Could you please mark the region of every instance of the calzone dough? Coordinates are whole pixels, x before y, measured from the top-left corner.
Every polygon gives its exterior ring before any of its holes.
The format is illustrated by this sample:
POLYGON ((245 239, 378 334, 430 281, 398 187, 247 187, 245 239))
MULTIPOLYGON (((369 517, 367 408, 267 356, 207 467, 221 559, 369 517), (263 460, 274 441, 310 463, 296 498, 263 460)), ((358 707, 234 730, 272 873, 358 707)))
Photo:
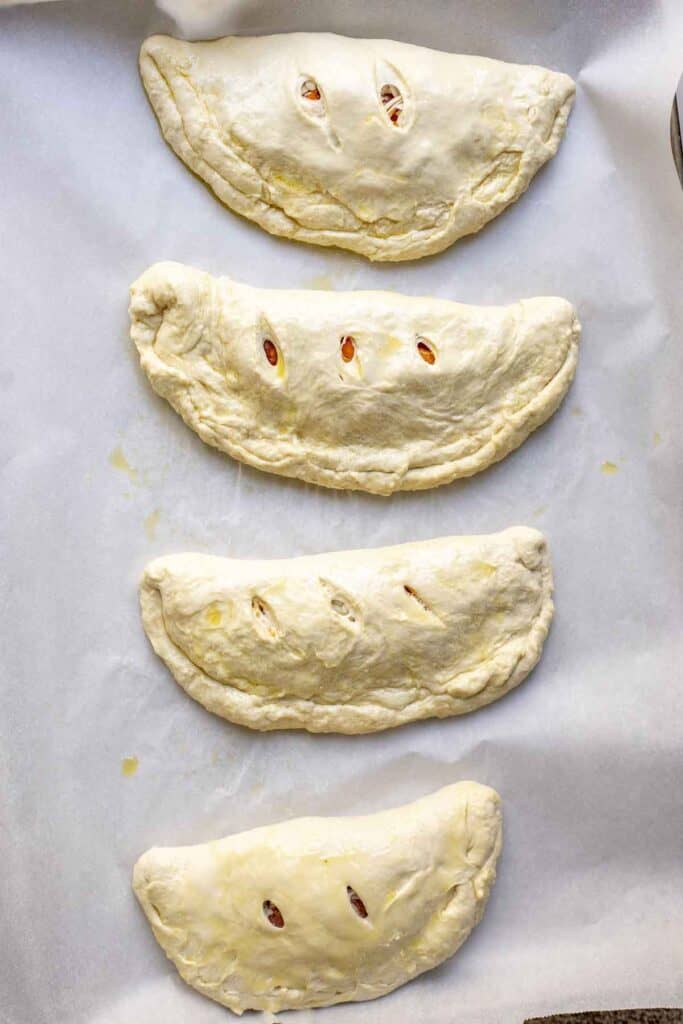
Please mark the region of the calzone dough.
POLYGON ((525 192, 536 171, 558 151, 576 90, 571 77, 545 69, 435 51, 395 41, 355 39, 326 34, 294 34, 190 43, 163 36, 150 37, 141 48, 140 65, 143 82, 166 139, 179 157, 233 210, 253 220, 269 232, 306 242, 348 249, 375 260, 406 260, 442 251, 460 237, 477 231, 525 192))
POLYGON ((502 838, 500 800, 495 791, 472 781, 449 786, 406 806, 364 817, 300 819, 257 829, 198 846, 148 850, 135 865, 133 887, 160 945, 188 984, 239 1014, 248 1009, 272 1011, 370 999, 387 993, 452 956, 481 918, 495 874, 502 838))
POLYGON ((551 568, 545 540, 539 532, 519 526, 491 536, 452 537, 380 549, 333 553, 274 561, 241 561, 196 554, 173 555, 157 559, 146 567, 140 590, 143 625, 153 646, 184 690, 209 710, 236 723, 260 730, 303 728, 313 732, 365 733, 400 725, 418 719, 463 714, 498 699, 523 680, 538 661, 553 613, 551 568))
POLYGON ((432 487, 478 472, 516 448, 555 411, 569 387, 576 367, 580 329, 572 305, 560 298, 533 298, 505 307, 466 306, 441 299, 415 298, 384 292, 283 291, 257 289, 174 263, 159 263, 147 270, 131 287, 131 334, 151 384, 206 442, 259 469, 331 487, 365 490, 381 494, 432 487))

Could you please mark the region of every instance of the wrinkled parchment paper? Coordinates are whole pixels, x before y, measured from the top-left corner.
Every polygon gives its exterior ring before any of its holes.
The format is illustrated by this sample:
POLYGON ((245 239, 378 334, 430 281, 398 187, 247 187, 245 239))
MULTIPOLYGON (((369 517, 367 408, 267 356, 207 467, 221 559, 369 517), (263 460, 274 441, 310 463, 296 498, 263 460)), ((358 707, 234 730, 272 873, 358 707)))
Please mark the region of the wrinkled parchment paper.
POLYGON ((136 74, 137 48, 146 33, 175 30, 171 19, 146 2, 87 0, 7 9, 0 13, 0 189, 2 613, 0 1020, 5 1024, 187 1024, 226 1021, 228 1012, 186 989, 155 943, 128 885, 133 862, 149 845, 194 843, 293 815, 367 813, 411 799, 459 778, 495 785, 504 798, 506 838, 497 884, 483 922, 453 961, 374 1003, 300 1013, 296 1022, 505 1024, 548 1011, 683 1002, 683 804, 681 780, 681 439, 683 200, 669 151, 668 117, 683 58, 683 7, 678 0, 489 0, 233 2, 222 16, 187 2, 185 28, 198 34, 326 29, 399 39, 562 69, 578 78, 578 98, 564 146, 521 201, 477 236, 432 259, 409 265, 371 266, 360 258, 273 239, 223 208, 164 145, 136 74), (560 412, 516 453, 480 477, 434 491, 385 499, 326 491, 252 471, 206 448, 147 385, 127 336, 127 287, 150 262, 173 258, 259 286, 380 287, 491 304, 543 293, 566 295, 579 307, 585 331, 577 379, 560 412), (554 555, 557 613, 541 664, 530 679, 506 699, 474 715, 362 738, 249 733, 211 716, 182 692, 152 653, 139 623, 136 583, 146 559, 188 549, 242 556, 280 556, 493 530, 515 523, 535 524, 548 534, 554 555))

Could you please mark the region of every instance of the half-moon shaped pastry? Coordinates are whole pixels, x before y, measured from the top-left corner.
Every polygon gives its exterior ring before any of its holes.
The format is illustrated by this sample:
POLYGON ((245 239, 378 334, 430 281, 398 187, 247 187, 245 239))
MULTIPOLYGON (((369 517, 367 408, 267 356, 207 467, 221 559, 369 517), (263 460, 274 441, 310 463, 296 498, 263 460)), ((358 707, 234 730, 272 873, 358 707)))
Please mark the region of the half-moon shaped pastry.
POLYGON ((387 993, 452 956, 481 919, 492 884, 502 840, 500 800, 494 789, 463 781, 402 807, 364 817, 296 819, 191 847, 151 849, 140 858, 134 869, 133 887, 161 947, 188 984, 240 1015, 246 1009, 281 1010, 371 999, 387 993))
POLYGON ((553 613, 551 568, 545 540, 538 531, 519 526, 491 536, 451 537, 390 547, 270 561, 231 560, 198 554, 181 554, 158 558, 146 567, 140 590, 143 624, 152 645, 186 693, 212 712, 241 725, 260 730, 302 728, 314 732, 367 733, 426 718, 461 715, 498 699, 523 680, 538 661, 553 613))
POLYGON ((445 53, 395 41, 354 39, 327 34, 288 34, 253 38, 234 37, 192 44, 165 36, 152 36, 143 43, 140 56, 141 77, 165 138, 176 153, 227 205, 273 234, 315 244, 345 248, 375 260, 407 260, 439 252, 463 236, 477 231, 524 192, 538 169, 557 152, 576 91, 571 77, 542 68, 445 53))
POLYGON ((575 373, 580 328, 572 306, 561 298, 533 298, 505 307, 474 307, 439 299, 407 297, 387 292, 330 292, 257 289, 171 262, 151 266, 131 287, 131 334, 150 382, 204 441, 259 469, 326 486, 380 493, 428 488, 479 472, 520 445, 558 407, 575 373))

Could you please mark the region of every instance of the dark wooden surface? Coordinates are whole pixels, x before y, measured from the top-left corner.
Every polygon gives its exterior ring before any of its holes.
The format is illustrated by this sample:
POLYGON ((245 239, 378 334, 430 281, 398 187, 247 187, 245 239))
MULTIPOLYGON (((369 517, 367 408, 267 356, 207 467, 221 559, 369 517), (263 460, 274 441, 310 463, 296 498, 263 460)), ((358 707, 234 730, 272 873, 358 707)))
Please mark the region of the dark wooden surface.
POLYGON ((651 1008, 649 1009, 628 1009, 609 1011, 580 1012, 528 1019, 524 1024, 683 1024, 683 1008, 651 1008))
POLYGON ((683 146, 682 113, 677 98, 674 98, 671 115, 670 126, 671 145, 675 164, 682 187, 683 187, 683 146))

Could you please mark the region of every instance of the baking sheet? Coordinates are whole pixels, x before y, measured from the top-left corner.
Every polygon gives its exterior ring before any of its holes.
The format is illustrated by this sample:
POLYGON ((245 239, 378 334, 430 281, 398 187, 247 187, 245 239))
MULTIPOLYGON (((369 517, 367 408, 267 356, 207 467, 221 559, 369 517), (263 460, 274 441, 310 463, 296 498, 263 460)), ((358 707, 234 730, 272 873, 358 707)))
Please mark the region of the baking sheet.
POLYGON ((388 37, 562 69, 578 79, 578 99, 561 151, 517 204, 477 236, 432 259, 409 265, 371 266, 360 258, 273 239, 221 207, 163 144, 137 77, 135 54, 146 33, 175 29, 172 20, 145 2, 86 0, 7 9, 0 12, 0 199, 2 530, 1 882, 0 1020, 5 1024, 207 1024, 227 1019, 227 1012, 186 988, 157 946, 129 888, 131 864, 149 845, 194 843, 293 815, 367 813, 414 798, 453 780, 469 777, 495 786, 504 798, 506 840, 497 883, 484 920, 454 960, 382 1000, 314 1012, 320 1024, 397 1021, 495 1024, 562 1009, 683 1003, 681 712, 681 447, 682 197, 669 151, 668 117, 683 58, 683 8, 677 0, 498 2, 319 0, 229 3, 217 21, 210 5, 186 4, 186 30, 201 34, 316 29, 388 37), (127 286, 150 262, 172 258, 257 285, 387 288, 497 304, 536 294, 566 294, 578 307, 585 329, 577 379, 561 410, 515 454, 477 478, 429 492, 384 499, 327 491, 251 471, 205 447, 148 387, 127 336, 127 286), (510 697, 464 719, 421 723, 387 734, 354 738, 250 733, 214 718, 183 694, 151 651, 139 623, 135 584, 147 559, 191 549, 235 556, 281 556, 499 529, 518 522, 541 527, 550 539, 556 575, 556 618, 539 669, 510 697), (135 774, 123 774, 124 758, 137 758, 135 774))

